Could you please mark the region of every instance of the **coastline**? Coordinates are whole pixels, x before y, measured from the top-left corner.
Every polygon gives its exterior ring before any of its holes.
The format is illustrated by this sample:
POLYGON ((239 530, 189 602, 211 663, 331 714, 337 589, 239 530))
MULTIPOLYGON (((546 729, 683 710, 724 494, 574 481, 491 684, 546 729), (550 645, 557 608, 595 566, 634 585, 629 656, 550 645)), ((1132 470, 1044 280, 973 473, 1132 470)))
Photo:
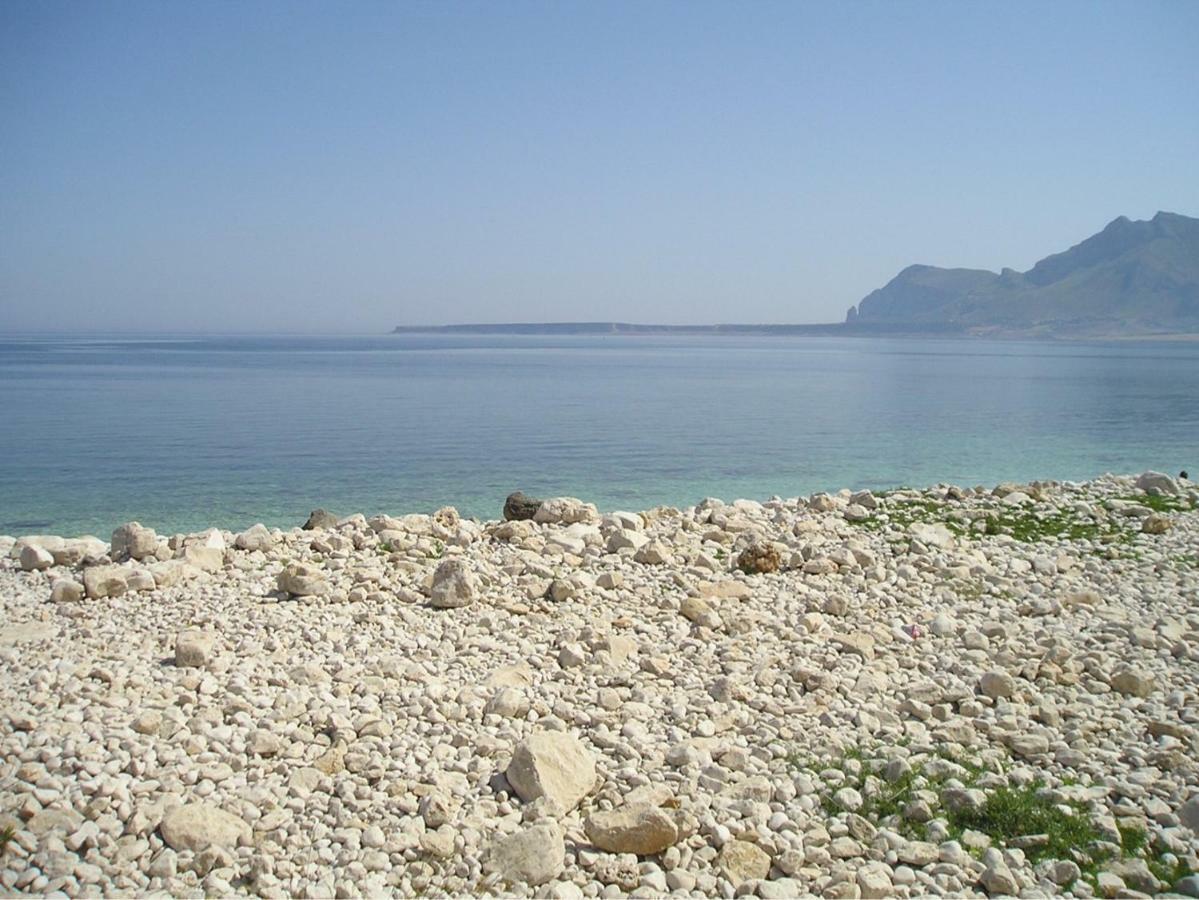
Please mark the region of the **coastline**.
POLYGON ((575 322, 568 323, 479 323, 421 326, 397 326, 387 333, 392 335, 593 336, 752 336, 847 337, 920 339, 964 339, 1015 341, 1092 342, 1123 341, 1149 342, 1164 341, 1199 342, 1199 332, 1088 332, 1084 330, 1008 329, 997 326, 965 326, 948 323, 943 324, 874 322, 787 324, 734 324, 688 325, 644 324, 617 322, 575 322))
POLYGON ((6 665, 0 684, 0 825, 13 828, 0 873, 3 890, 285 896, 482 893, 557 897, 689 894, 900 896, 1044 891, 1177 888, 1199 864, 1199 492, 1193 484, 1151 473, 1089 481, 828 494, 602 514, 580 499, 510 500, 511 520, 463 520, 450 507, 429 515, 317 518, 312 527, 162 536, 130 523, 106 539, 0 538, 0 649, 6 665), (1018 796, 1047 835, 1005 833, 987 810, 1018 796), (1087 845, 1071 857, 1055 842, 1063 805, 1087 845))

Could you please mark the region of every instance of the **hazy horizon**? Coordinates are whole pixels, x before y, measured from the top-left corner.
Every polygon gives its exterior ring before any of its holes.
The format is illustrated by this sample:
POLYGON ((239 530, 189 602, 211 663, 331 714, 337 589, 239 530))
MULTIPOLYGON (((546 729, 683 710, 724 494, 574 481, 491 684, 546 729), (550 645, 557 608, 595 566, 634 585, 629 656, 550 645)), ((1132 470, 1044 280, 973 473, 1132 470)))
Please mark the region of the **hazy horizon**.
POLYGON ((831 322, 910 263, 1020 271, 1092 234, 1119 215, 1146 220, 1159 210, 1199 215, 1199 95, 1190 69, 1199 34, 1199 5, 1182 3, 892 4, 433 5, 12 3, 0 7, 0 322, 3 332, 192 333, 380 333, 394 326, 457 323, 612 321, 673 324, 831 322))

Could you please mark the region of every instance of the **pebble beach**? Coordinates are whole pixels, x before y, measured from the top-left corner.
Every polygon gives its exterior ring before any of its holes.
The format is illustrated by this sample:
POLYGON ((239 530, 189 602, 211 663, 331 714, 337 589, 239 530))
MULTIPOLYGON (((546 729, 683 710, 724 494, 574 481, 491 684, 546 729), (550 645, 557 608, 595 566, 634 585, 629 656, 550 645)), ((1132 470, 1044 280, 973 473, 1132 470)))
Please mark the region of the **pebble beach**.
POLYGON ((1199 896, 1199 486, 1152 471, 1087 481, 829 493, 606 513, 579 499, 511 496, 496 521, 465 519, 449 506, 431 515, 345 515, 318 511, 294 528, 164 535, 131 521, 104 537, 0 536, 0 895, 321 897, 397 896, 636 897, 1199 896))

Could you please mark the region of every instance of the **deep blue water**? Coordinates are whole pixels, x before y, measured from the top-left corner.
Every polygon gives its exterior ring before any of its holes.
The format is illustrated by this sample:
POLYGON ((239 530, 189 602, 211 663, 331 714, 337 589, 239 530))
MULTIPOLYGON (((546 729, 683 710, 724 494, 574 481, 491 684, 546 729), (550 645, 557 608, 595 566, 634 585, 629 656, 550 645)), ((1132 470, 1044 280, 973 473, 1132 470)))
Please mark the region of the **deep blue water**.
POLYGON ((122 340, 78 337, 0 338, 0 532, 107 533, 118 523, 134 518, 165 533, 208 526, 297 525, 315 505, 340 513, 429 511, 450 503, 467 515, 495 518, 510 491, 581 496, 609 509, 693 503, 705 496, 766 498, 823 489, 1090 477, 1109 471, 1199 469, 1199 343, 1072 343, 796 337, 518 337, 413 335, 372 337, 218 337, 122 340))

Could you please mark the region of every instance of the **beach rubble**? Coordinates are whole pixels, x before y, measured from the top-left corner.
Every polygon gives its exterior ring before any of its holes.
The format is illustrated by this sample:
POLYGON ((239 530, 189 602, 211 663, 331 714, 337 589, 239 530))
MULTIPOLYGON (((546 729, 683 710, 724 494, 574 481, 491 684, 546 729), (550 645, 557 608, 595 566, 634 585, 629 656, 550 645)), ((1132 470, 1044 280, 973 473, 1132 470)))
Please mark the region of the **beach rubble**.
POLYGON ((1188 480, 1149 472, 1069 482, 848 491, 604 513, 580 498, 509 496, 500 521, 476 522, 448 506, 428 515, 314 513, 303 526, 165 535, 131 521, 110 536, 0 535, 0 894, 107 895, 698 897, 1134 896, 1199 890, 1199 492, 1188 480))

